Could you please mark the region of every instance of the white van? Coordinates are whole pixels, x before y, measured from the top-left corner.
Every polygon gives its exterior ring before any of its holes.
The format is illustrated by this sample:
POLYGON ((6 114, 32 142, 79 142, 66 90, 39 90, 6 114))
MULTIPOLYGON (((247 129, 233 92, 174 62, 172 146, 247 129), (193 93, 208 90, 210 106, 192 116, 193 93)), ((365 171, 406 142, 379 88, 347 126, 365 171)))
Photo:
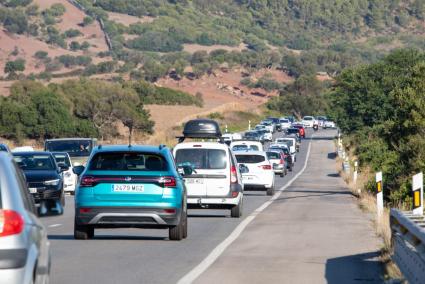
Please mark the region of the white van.
MULTIPOLYGON (((187 192, 187 203, 189 208, 231 209, 231 217, 239 218, 242 214, 243 200, 243 187, 242 178, 235 158, 231 150, 225 143, 215 142, 183 142, 174 147, 173 152, 178 169, 183 165, 190 165, 193 170, 192 174, 184 176, 187 192)), ((203 119, 198 119, 187 122, 186 127, 194 129, 196 124, 203 125, 208 125, 208 131, 213 131, 212 128, 217 128, 219 132, 218 126, 214 121, 203 119)), ((190 137, 190 134, 185 133, 185 137, 190 137)), ((202 135, 195 137, 199 139, 202 135)))
POLYGON ((230 145, 230 149, 233 151, 244 151, 242 150, 251 151, 263 151, 263 145, 261 142, 257 141, 252 141, 244 140, 242 141, 233 141, 230 145))

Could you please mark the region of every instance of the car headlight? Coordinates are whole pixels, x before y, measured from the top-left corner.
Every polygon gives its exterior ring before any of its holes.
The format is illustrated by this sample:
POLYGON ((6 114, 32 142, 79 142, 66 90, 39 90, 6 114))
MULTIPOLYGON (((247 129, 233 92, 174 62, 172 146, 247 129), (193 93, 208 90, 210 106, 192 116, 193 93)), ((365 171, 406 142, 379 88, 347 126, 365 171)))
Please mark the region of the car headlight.
POLYGON ((54 180, 49 180, 44 182, 44 185, 51 185, 55 186, 59 184, 60 180, 61 179, 56 179, 54 180))

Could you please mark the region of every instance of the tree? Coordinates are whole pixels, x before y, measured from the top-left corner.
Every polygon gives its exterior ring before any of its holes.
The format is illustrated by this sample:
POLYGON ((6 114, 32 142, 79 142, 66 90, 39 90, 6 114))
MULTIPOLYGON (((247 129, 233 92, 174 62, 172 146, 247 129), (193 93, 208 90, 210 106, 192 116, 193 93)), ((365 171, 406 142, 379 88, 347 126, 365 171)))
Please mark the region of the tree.
POLYGON ((25 60, 20 58, 21 59, 17 59, 14 61, 10 61, 6 62, 4 69, 4 72, 10 76, 12 76, 16 75, 16 72, 23 72, 25 69, 25 60))

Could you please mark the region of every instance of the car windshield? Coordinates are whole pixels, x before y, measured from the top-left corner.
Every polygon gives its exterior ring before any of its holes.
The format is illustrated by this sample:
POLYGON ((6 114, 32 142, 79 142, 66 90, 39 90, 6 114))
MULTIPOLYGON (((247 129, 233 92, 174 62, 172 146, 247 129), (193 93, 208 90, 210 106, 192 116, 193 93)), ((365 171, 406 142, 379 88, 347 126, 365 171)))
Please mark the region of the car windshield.
POLYGON ((267 152, 267 155, 268 159, 280 159, 280 154, 277 152, 267 152))
POLYGON ((67 167, 71 167, 71 163, 67 155, 66 154, 56 153, 54 154, 53 154, 57 164, 63 164, 67 166, 67 167))
POLYGON ((307 116, 308 117, 305 117, 302 119, 308 121, 313 120, 313 117, 307 116))
POLYGON ((14 154, 14 159, 22 170, 53 170, 55 169, 55 165, 53 160, 51 156, 47 154, 24 154, 22 155, 18 154, 14 154))
POLYGON ((46 151, 55 152, 64 152, 68 153, 72 157, 89 156, 92 150, 93 146, 92 140, 88 139, 83 139, 79 140, 58 140, 46 141, 45 148, 46 151))
POLYGON ((236 145, 232 147, 232 150, 235 151, 242 151, 246 150, 257 151, 259 150, 259 147, 255 145, 248 145, 242 144, 244 145, 236 145))
POLYGON ((168 171, 168 166, 167 161, 161 156, 156 154, 135 152, 104 152, 95 154, 90 162, 89 166, 89 170, 116 171, 168 171))
POLYGON ((196 169, 205 169, 209 170, 222 169, 226 169, 227 165, 227 160, 226 151, 219 149, 180 149, 176 151, 176 163, 179 165, 185 163, 189 163, 196 169))
POLYGON ((265 161, 265 157, 262 155, 236 155, 237 162, 240 163, 249 163, 247 164, 256 163, 260 163, 265 161))
POLYGON ((6 146, 2 144, 0 144, 0 151, 3 151, 8 152, 8 150, 6 146))

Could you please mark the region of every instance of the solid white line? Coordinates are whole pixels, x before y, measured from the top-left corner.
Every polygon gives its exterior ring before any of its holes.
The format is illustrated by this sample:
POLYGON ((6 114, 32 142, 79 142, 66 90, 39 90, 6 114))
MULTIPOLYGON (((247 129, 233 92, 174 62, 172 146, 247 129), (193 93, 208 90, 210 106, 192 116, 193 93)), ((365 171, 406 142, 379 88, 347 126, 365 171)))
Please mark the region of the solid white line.
POLYGON ((277 199, 279 198, 283 191, 287 189, 304 171, 306 169, 310 153, 311 145, 311 139, 310 141, 306 156, 305 162, 302 169, 289 181, 282 187, 278 191, 271 199, 267 201, 259 207, 241 222, 226 239, 221 242, 218 246, 214 248, 208 256, 199 264, 195 267, 176 283, 181 284, 191 283, 195 280, 213 264, 216 260, 226 249, 234 240, 236 240, 243 231, 255 218, 259 214, 277 199))
POLYGON ((62 224, 53 224, 51 225, 47 226, 50 228, 52 228, 62 226, 62 224))

